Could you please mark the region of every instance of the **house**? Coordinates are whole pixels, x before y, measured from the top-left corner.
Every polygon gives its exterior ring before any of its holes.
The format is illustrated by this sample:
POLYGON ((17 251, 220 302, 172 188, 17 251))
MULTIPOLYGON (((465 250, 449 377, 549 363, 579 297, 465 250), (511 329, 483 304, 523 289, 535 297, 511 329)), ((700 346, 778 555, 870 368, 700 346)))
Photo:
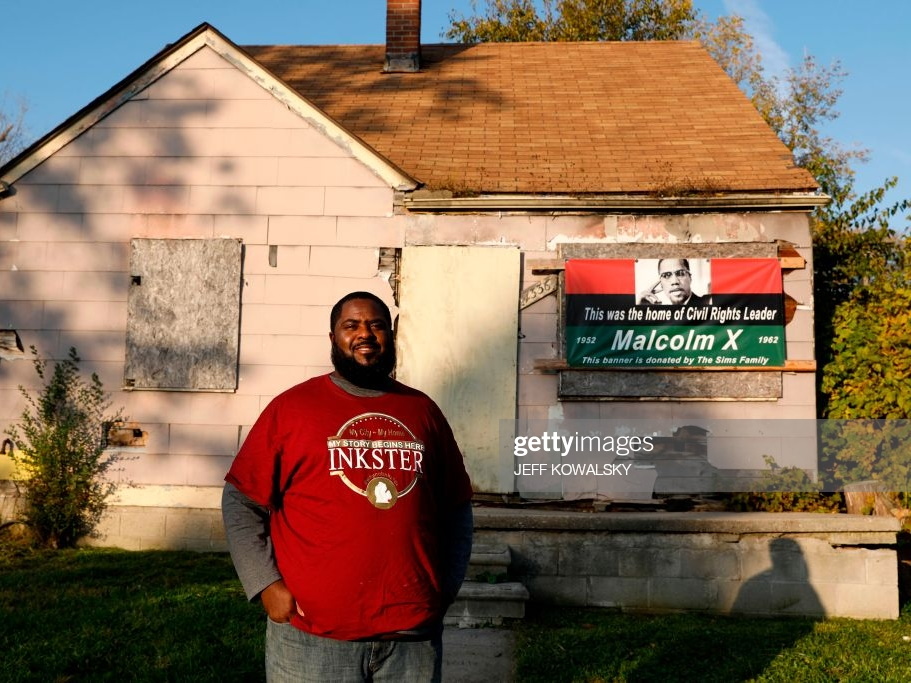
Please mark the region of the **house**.
MULTIPOLYGON (((686 477, 762 469, 764 453, 812 469, 816 450, 811 440, 784 430, 758 445, 754 434, 705 437, 704 420, 766 420, 767 424, 815 418, 811 242, 807 214, 826 199, 727 76, 698 44, 686 42, 540 44, 418 45, 419 24, 397 35, 392 15, 387 46, 239 46, 206 23, 190 31, 0 169, 0 330, 49 358, 62 358, 72 345, 130 418, 112 432, 112 445, 131 454, 118 476, 126 483, 104 527, 108 542, 128 546, 220 547, 217 519, 222 478, 246 432, 269 400, 289 385, 329 370, 327 310, 344 293, 365 288, 382 296, 398 314, 399 378, 433 395, 453 422, 478 493, 536 499, 612 499, 686 490, 686 477), (649 435, 676 468, 623 461, 628 478, 591 476, 593 470, 544 470, 546 463, 567 464, 530 435, 556 423, 663 420, 649 435), (690 261, 665 273, 685 272, 718 302, 739 292, 761 298, 761 306, 717 305, 761 318, 765 347, 740 348, 728 321, 690 307, 686 315, 705 315, 718 336, 691 337, 694 319, 665 334, 672 308, 634 302, 641 279, 660 281, 654 267, 667 258, 690 261), (588 351, 605 315, 649 316, 601 337, 599 353, 588 351), (758 269, 770 276, 757 290, 738 290, 740 276, 758 269), (516 436, 543 461, 518 455, 516 436)), ((33 370, 12 345, 0 362, 0 429, 16 421, 25 406, 17 386, 34 386, 33 370)))

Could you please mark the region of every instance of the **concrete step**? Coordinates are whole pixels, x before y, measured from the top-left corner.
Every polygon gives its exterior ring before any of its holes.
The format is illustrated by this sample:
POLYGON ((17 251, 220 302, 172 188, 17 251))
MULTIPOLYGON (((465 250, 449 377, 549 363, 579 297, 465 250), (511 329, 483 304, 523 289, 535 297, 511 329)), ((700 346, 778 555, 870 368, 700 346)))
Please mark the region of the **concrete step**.
POLYGON ((487 583, 472 581, 465 581, 462 586, 455 602, 450 607, 444 619, 444 624, 464 628, 471 628, 502 625, 504 619, 522 619, 525 613, 525 604, 530 597, 526 588, 519 582, 487 583))
POLYGON ((504 544, 474 544, 472 550, 469 565, 466 571, 466 581, 487 581, 492 578, 500 580, 504 579, 508 573, 508 569, 511 562, 511 555, 509 547, 504 544))

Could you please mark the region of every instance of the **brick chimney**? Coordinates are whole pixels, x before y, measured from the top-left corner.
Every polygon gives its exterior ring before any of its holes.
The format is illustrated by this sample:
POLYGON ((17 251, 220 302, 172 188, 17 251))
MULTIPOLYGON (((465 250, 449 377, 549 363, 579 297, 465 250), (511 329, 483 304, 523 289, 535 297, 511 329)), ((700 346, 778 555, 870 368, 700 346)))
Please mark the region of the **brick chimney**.
POLYGON ((421 0, 387 0, 386 39, 386 51, 384 67, 384 72, 418 72, 420 68, 421 0))

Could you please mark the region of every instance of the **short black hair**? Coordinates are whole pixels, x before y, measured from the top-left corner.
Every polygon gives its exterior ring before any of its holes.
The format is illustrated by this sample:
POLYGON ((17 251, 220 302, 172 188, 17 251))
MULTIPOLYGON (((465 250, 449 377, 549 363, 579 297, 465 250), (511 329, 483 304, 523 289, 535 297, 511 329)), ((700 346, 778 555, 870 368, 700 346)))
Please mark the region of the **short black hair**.
POLYGON ((658 260, 658 270, 660 275, 661 270, 660 265, 664 260, 680 260, 684 267, 687 271, 691 271, 690 266, 688 259, 682 258, 662 258, 658 260))
POLYGON ((370 300, 377 304, 390 327, 392 326, 391 312, 385 302, 376 295, 372 293, 364 291, 356 291, 348 294, 341 298, 333 307, 330 314, 330 330, 332 332, 341 315, 341 310, 345 303, 354 300, 370 300))

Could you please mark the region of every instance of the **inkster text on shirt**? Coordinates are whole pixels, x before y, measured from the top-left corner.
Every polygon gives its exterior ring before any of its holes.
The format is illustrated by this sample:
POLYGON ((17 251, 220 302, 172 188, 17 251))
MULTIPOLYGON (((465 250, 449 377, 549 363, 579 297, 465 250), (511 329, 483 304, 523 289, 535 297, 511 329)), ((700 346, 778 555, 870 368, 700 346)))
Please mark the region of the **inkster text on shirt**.
POLYGON ((340 470, 348 468, 371 470, 396 470, 422 472, 424 444, 416 441, 394 440, 329 439, 330 470, 340 470))

